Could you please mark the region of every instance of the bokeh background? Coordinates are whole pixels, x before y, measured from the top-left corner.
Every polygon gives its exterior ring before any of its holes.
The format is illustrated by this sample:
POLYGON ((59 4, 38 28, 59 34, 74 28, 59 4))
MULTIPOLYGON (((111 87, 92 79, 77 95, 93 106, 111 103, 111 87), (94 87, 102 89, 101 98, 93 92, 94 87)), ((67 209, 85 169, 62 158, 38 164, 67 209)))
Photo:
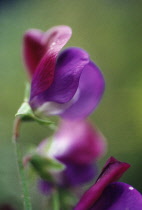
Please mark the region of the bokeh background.
MULTIPOLYGON (((26 29, 33 28, 38 28, 45 30, 55 25, 59 25, 63 24, 71 26, 73 30, 73 36, 66 46, 77 46, 83 48, 89 52, 92 59, 99 65, 103 72, 106 80, 106 90, 100 105, 90 118, 99 128, 107 138, 108 146, 108 152, 98 164, 99 170, 109 156, 114 156, 122 161, 129 162, 132 166, 126 174, 121 179, 121 181, 129 183, 142 192, 142 95, 142 1, 140 0, 82 0, 27 0, 23 1, 17 0, 1 0, 0 3, 0 204, 5 203, 10 203, 19 210, 22 210, 21 198, 21 194, 15 161, 14 147, 11 141, 12 127, 14 116, 22 101, 25 87, 26 75, 21 53, 22 49, 22 36, 26 29)), ((51 131, 35 123, 29 123, 22 126, 20 139, 24 153, 29 146, 36 145, 42 139, 49 135, 51 131)), ((30 188, 32 194, 33 208, 35 210, 41 209, 41 203, 45 202, 43 197, 37 192, 36 187, 32 184, 30 188)))

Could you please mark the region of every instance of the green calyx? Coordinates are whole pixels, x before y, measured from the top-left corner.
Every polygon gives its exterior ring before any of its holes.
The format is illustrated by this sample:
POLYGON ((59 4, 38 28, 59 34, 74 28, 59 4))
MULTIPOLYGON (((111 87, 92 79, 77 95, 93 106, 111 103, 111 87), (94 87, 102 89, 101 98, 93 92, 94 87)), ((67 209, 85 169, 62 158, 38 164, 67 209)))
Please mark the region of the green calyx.
POLYGON ((65 165, 55 159, 48 157, 49 156, 45 157, 43 156, 38 154, 34 154, 30 159, 30 162, 33 167, 38 174, 39 174, 41 178, 50 182, 55 183, 56 181, 56 175, 65 169, 65 165))
POLYGON ((29 97, 30 87, 29 83, 26 84, 25 92, 24 101, 18 110, 15 116, 17 117, 21 117, 19 118, 23 121, 35 121, 41 124, 48 125, 50 128, 55 129, 55 127, 54 122, 53 122, 46 118, 40 118, 37 116, 35 114, 31 108, 31 107, 28 102, 29 101, 29 97))

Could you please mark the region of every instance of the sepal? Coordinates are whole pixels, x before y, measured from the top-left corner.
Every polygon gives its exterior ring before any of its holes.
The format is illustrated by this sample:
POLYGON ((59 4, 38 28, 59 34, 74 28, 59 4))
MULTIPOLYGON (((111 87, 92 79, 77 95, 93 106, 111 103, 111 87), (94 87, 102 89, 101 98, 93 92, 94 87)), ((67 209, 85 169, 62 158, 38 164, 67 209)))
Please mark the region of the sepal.
POLYGON ((47 156, 46 157, 42 157, 44 156, 38 154, 34 154, 30 159, 29 161, 33 167, 35 169, 42 179, 46 180, 50 182, 54 183, 56 182, 56 178, 57 174, 61 172, 65 169, 65 165, 58 161, 52 158, 47 156))

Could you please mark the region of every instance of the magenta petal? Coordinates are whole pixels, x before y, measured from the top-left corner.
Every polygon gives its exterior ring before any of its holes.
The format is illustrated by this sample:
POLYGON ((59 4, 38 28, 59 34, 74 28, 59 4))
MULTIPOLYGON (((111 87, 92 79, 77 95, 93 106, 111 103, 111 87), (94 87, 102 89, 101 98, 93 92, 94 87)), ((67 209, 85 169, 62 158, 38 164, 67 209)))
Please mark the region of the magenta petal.
POLYGON ((44 33, 42 31, 35 29, 31 29, 26 32, 24 36, 23 51, 24 61, 28 69, 28 71, 31 78, 33 75, 38 64, 45 52, 45 47, 42 42, 42 38, 44 33))
POLYGON ((107 162, 107 163, 103 169, 102 172, 97 180, 97 182, 87 191, 85 193, 80 200, 75 209, 76 210, 85 210, 91 208, 100 197, 105 188, 111 183, 115 181, 121 177, 122 175, 130 166, 129 164, 122 162, 116 160, 115 158, 111 157, 107 162))
POLYGON ((71 35, 71 30, 69 27, 65 26, 57 26, 59 27, 55 27, 46 32, 43 37, 42 40, 43 45, 46 46, 46 52, 40 61, 37 67, 33 76, 31 90, 32 88, 31 96, 32 98, 37 95, 48 89, 51 84, 53 81, 55 67, 56 61, 58 54, 62 48, 67 42, 70 39, 71 35))
POLYGON ((141 210, 142 208, 142 195, 135 189, 131 186, 125 183, 115 182, 117 183, 113 183, 109 184, 103 192, 101 196, 93 206, 93 207, 88 210, 127 210, 125 209, 132 210, 141 210))
POLYGON ((102 74, 98 67, 92 62, 89 63, 89 64, 84 67, 79 83, 78 93, 79 91, 78 97, 75 103, 71 105, 68 109, 66 109, 64 113, 61 114, 61 117, 69 119, 78 119, 86 117, 96 108, 101 99, 104 92, 105 84, 105 82, 102 74))
POLYGON ((104 137, 95 127, 93 128, 89 122, 85 121, 62 121, 59 128, 54 137, 54 142, 53 147, 51 147, 53 153, 51 154, 59 160, 63 162, 73 163, 76 164, 89 164, 91 163, 99 157, 103 155, 105 151, 106 147, 105 139, 104 137))
MULTIPOLYGON (((32 77, 36 70, 36 74, 35 78, 38 78, 42 71, 46 71, 45 75, 53 74, 57 55, 62 48, 67 42, 70 38, 72 33, 71 28, 67 26, 57 26, 52 28, 46 32, 42 32, 39 30, 33 29, 26 32, 24 38, 24 59, 27 66, 29 70, 29 72, 31 76, 32 77), (45 68, 41 70, 41 68, 37 65, 40 63, 45 68), (45 59, 41 62, 41 60, 45 55, 45 59), (50 60, 48 62, 44 63, 46 60, 50 60)), ((41 85, 39 80, 37 84, 41 85)))
MULTIPOLYGON (((49 101, 61 103, 65 103, 72 99, 78 87, 80 76, 84 67, 89 61, 89 55, 83 50, 79 48, 68 48, 61 53, 57 61, 56 66, 53 82, 49 88, 43 92, 42 92, 36 96, 36 101, 34 98, 35 91, 37 92, 39 91, 34 89, 38 89, 38 88, 37 84, 35 84, 37 81, 33 79, 32 87, 31 100, 31 102, 30 100, 32 106, 36 106, 34 104, 44 103, 49 101)), ((44 82, 45 78, 44 77, 40 79, 44 82)))

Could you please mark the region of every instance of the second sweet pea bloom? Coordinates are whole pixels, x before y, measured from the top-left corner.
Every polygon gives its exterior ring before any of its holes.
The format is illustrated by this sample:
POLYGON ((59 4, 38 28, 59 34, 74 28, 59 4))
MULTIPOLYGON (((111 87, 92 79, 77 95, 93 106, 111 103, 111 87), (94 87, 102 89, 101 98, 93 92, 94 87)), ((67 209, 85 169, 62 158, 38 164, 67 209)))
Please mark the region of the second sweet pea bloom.
MULTIPOLYGON (((83 121, 62 121, 57 132, 53 136, 50 143, 50 139, 46 139, 39 145, 37 150, 37 154, 45 158, 51 158, 59 161, 65 165, 65 169, 60 172, 55 174, 55 180, 57 184, 62 186, 69 187, 78 186, 92 180, 96 174, 96 160, 101 157, 104 153, 106 149, 105 139, 101 133, 97 129, 92 127, 89 122, 83 121)), ((46 184, 49 185, 49 183, 46 184)), ((54 172, 53 175, 54 177, 54 172)), ((44 185, 45 187, 45 182, 44 185)))
POLYGON ((71 28, 67 26, 56 26, 45 32, 36 29, 32 29, 26 32, 24 36, 24 60, 27 67, 28 71, 31 81, 31 87, 29 103, 32 109, 37 116, 41 116, 58 115, 64 118, 69 119, 80 119, 88 116, 97 106, 103 94, 105 84, 103 76, 99 68, 91 61, 89 56, 87 52, 82 49, 74 47, 63 50, 60 54, 60 51, 70 38, 72 33, 71 28))

